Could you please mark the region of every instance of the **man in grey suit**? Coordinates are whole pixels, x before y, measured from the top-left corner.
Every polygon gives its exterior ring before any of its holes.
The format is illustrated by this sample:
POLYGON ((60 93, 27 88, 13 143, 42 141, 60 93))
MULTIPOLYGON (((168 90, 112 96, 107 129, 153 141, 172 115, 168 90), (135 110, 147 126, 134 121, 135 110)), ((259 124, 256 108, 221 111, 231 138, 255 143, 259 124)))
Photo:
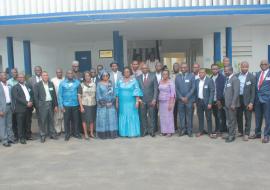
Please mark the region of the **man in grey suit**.
POLYGON ((49 82, 49 77, 47 72, 43 71, 42 74, 42 80, 35 85, 34 88, 34 101, 39 114, 38 117, 39 117, 41 122, 40 129, 40 133, 41 143, 44 143, 48 132, 50 138, 54 139, 58 138, 56 136, 56 131, 54 127, 54 112, 58 112, 58 106, 55 88, 52 82, 50 80, 49 82))
POLYGON ((4 146, 6 147, 10 147, 11 146, 10 143, 15 143, 14 139, 14 135, 12 129, 12 116, 11 97, 11 90, 7 83, 7 74, 3 72, 1 72, 0 75, 1 82, 0 87, 0 137, 4 146))
POLYGON ((248 141, 250 134, 251 125, 252 115, 253 106, 255 98, 256 79, 254 75, 249 72, 248 71, 249 67, 249 63, 245 61, 244 61, 240 63, 241 71, 241 72, 237 74, 236 75, 240 82, 240 92, 239 96, 240 106, 237 110, 237 119, 239 136, 243 136, 243 141, 248 141), (243 112, 245 116, 245 132, 243 129, 243 112))
POLYGON ((110 79, 114 87, 116 86, 118 80, 122 77, 122 73, 119 71, 118 70, 118 66, 117 62, 113 61, 115 62, 113 62, 110 64, 111 70, 110 74, 109 72, 110 76, 110 79))
POLYGON ((137 77, 138 82, 140 87, 143 92, 142 101, 140 105, 140 112, 141 128, 141 132, 142 136, 149 134, 153 137, 155 136, 156 121, 155 120, 155 111, 158 94, 158 85, 157 80, 155 74, 149 73, 149 69, 147 65, 143 63, 142 66, 142 70, 143 74, 137 77), (150 123, 148 123, 148 122, 148 117, 150 121, 150 123))
MULTIPOLYGON (((35 84, 41 81, 42 80, 41 77, 42 70, 41 66, 35 66, 34 69, 35 75, 28 79, 27 84, 33 93, 34 93, 34 88, 35 84)), ((32 115, 33 109, 31 110, 27 110, 31 113, 29 113, 30 122, 29 122, 27 127, 29 132, 33 133, 31 131, 32 115)), ((41 124, 41 122, 38 116, 39 114, 38 115, 38 110, 36 109, 36 113, 38 122, 38 126, 42 125, 41 124)), ((29 136, 28 135, 27 140, 33 140, 32 137, 33 136, 29 136)), ((35 105, 33 106, 36 108, 35 105)))
POLYGON ((226 77, 226 81, 224 91, 225 106, 226 116, 226 121, 228 129, 228 137, 226 137, 226 142, 233 142, 235 139, 237 124, 237 109, 240 105, 239 100, 240 86, 240 82, 238 78, 233 74, 233 69, 231 66, 227 66, 224 68, 224 72, 226 77))
POLYGON ((193 74, 192 73, 188 73, 188 66, 186 63, 182 63, 181 66, 181 74, 177 75, 175 81, 176 95, 178 103, 178 107, 180 122, 180 127, 179 136, 183 136, 187 134, 189 137, 193 137, 192 127, 193 113, 193 103, 195 99, 194 95, 195 89, 195 79, 193 74))
POLYGON ((208 133, 209 137, 214 138, 215 136, 212 132, 212 105, 214 97, 215 90, 214 81, 210 78, 206 76, 206 72, 205 69, 200 69, 199 72, 199 77, 200 78, 195 81, 196 87, 196 103, 198 116, 199 122, 199 133, 195 136, 199 137, 203 135, 204 127, 204 113, 207 121, 208 131, 208 133))

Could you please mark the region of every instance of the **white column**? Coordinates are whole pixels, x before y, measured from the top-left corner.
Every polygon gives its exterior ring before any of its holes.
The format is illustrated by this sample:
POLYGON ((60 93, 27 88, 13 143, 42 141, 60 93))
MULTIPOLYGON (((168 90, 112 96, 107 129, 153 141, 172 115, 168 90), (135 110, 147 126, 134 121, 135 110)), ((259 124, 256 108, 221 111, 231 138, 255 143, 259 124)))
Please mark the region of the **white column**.
POLYGON ((137 0, 137 8, 143 8, 143 4, 144 6, 143 1, 143 0, 137 0))
POLYGON ((199 2, 199 6, 205 6, 205 1, 207 0, 198 0, 199 2))
POLYGON ((158 7, 158 1, 156 0, 150 0, 150 4, 151 8, 155 8, 158 7))
POLYGON ((151 4, 150 0, 144 0, 143 3, 143 8, 150 8, 151 4))

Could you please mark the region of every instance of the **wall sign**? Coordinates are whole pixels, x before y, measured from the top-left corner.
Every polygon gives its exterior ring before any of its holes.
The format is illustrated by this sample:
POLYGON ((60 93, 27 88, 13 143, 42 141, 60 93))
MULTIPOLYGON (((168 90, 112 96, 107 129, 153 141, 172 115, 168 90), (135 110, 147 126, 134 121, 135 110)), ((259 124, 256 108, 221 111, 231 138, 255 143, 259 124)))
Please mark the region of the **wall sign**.
POLYGON ((113 58, 113 50, 99 50, 99 58, 113 58))

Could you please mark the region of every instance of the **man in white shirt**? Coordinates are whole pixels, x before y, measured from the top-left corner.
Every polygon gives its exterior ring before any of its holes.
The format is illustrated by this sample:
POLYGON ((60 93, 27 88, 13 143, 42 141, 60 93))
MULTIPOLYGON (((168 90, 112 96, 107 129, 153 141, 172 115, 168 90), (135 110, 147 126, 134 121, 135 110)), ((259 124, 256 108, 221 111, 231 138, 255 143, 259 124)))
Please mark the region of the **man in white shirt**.
POLYGON ((162 80, 162 74, 163 64, 159 62, 157 62, 155 66, 155 73, 157 80, 157 81, 159 85, 161 78, 162 80))
POLYGON ((12 116, 11 101, 11 97, 10 88, 7 83, 7 74, 3 72, 1 73, 0 74, 1 81, 0 88, 0 139, 2 140, 3 146, 7 147, 11 147, 10 146, 11 143, 15 143, 14 136, 12 129, 12 116))
MULTIPOLYGON (((57 133, 59 136, 63 131, 64 133, 64 125, 63 112, 61 110, 57 110, 57 112, 55 112, 54 117, 54 126, 57 133)), ((58 95, 58 91, 60 83, 64 80, 63 74, 63 70, 61 69, 57 69, 56 72, 56 77, 52 78, 51 81, 54 85, 55 90, 56 92, 57 97, 58 95)))
POLYGON ((33 104, 33 100, 32 89, 26 84, 25 83, 25 75, 23 74, 18 74, 18 81, 19 83, 15 85, 12 89, 12 93, 11 91, 12 96, 14 111, 16 115, 18 130, 18 137, 20 141, 21 144, 26 144, 26 140, 30 140, 31 134, 31 116, 33 104))
POLYGON ((216 136, 213 134, 212 127, 212 105, 214 97, 215 90, 214 81, 210 78, 206 76, 206 72, 205 69, 201 69, 200 68, 199 73, 200 78, 195 81, 196 91, 195 90, 196 97, 197 113, 199 121, 199 131, 196 136, 199 137, 203 135, 204 129, 204 115, 205 115, 207 122, 208 129, 207 132, 209 136, 209 137, 213 138, 216 136))

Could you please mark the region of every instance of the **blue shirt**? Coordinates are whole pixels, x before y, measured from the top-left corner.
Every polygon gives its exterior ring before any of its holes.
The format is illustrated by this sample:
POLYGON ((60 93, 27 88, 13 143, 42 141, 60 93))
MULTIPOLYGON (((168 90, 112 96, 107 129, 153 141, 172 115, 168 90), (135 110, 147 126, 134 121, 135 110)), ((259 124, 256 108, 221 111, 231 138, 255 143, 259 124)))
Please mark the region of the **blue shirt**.
POLYGON ((77 106, 79 105, 78 98, 78 89, 80 85, 80 81, 76 79, 72 79, 72 80, 65 79, 65 80, 61 82, 59 86, 58 97, 58 103, 60 108, 63 108, 63 106, 71 107, 72 106, 77 106))
POLYGON ((240 95, 243 95, 245 83, 248 72, 246 74, 240 73, 238 77, 238 78, 240 81, 240 95))

